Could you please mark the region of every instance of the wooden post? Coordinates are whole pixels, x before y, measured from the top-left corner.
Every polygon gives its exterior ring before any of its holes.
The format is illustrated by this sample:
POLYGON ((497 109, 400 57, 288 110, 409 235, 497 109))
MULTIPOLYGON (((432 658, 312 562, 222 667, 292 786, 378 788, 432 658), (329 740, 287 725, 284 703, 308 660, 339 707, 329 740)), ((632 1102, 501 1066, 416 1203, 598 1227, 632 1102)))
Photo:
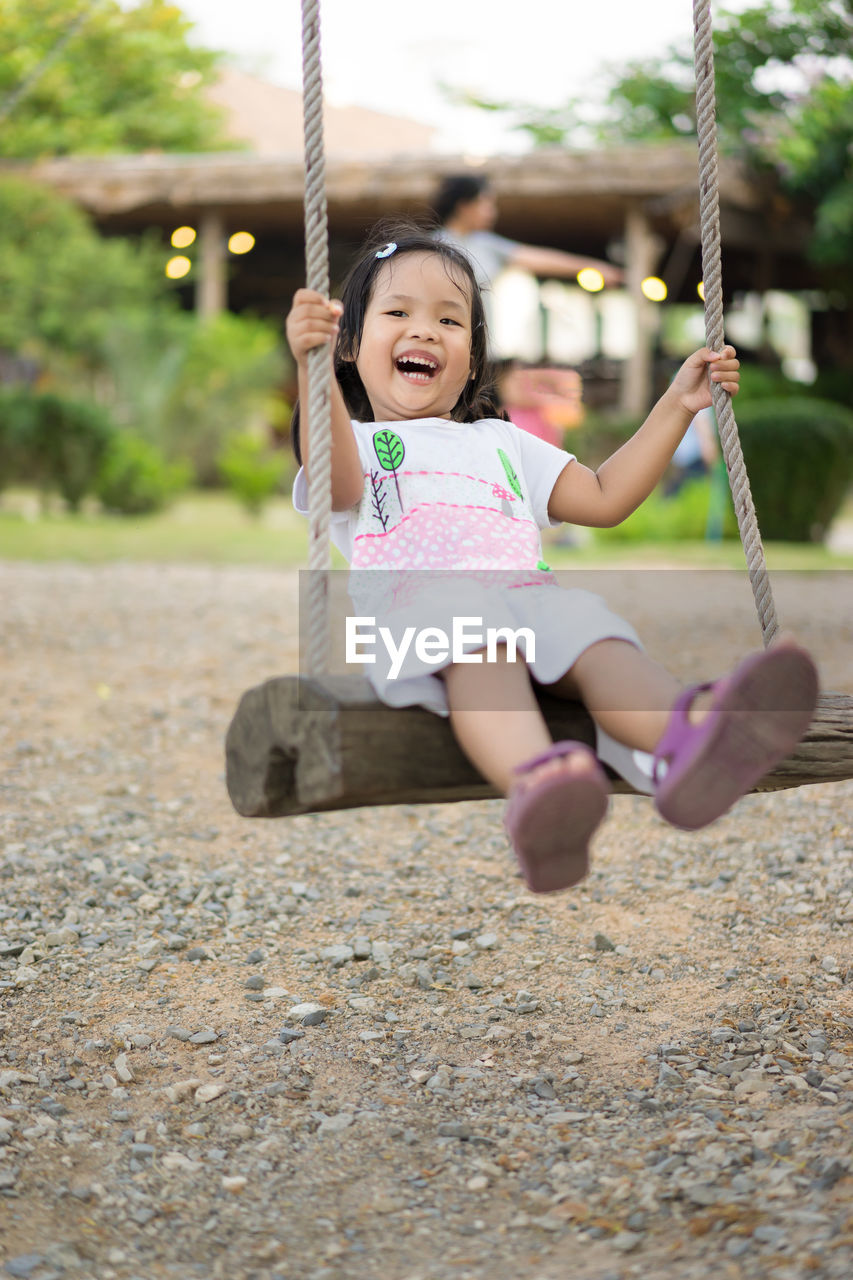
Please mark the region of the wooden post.
POLYGON ((645 298, 641 290, 641 282, 655 270, 658 253, 658 240, 651 231, 645 214, 639 206, 628 206, 625 225, 626 269, 626 284, 636 309, 636 342, 634 351, 624 365, 620 399, 620 411, 624 414, 642 419, 650 408, 652 397, 652 359, 657 320, 655 305, 645 298))
POLYGON ((200 318, 209 318, 220 314, 227 306, 226 259, 225 246, 225 227, 221 214, 215 210, 202 215, 200 229, 200 273, 196 290, 196 312, 200 318))

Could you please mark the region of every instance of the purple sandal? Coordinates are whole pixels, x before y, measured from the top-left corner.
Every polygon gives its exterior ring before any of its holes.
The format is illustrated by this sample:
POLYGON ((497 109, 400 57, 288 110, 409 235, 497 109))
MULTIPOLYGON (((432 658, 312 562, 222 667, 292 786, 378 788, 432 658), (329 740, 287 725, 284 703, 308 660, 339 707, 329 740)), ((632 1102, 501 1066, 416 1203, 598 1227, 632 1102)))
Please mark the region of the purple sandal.
POLYGON ((749 656, 723 681, 691 687, 678 698, 654 756, 655 804, 662 817, 672 824, 689 830, 701 828, 722 815, 780 761, 790 754, 810 726, 818 695, 818 677, 813 661, 805 651, 789 644, 749 656), (689 708, 698 694, 709 689, 715 690, 708 714, 698 725, 689 723, 689 708))
POLYGON ((527 885, 535 893, 553 892, 574 885, 586 875, 589 868, 588 841, 608 809, 609 785, 606 775, 589 747, 577 742, 561 741, 515 770, 522 778, 549 761, 581 754, 589 759, 591 767, 587 771, 575 773, 554 769, 537 781, 514 784, 509 794, 504 822, 527 885))

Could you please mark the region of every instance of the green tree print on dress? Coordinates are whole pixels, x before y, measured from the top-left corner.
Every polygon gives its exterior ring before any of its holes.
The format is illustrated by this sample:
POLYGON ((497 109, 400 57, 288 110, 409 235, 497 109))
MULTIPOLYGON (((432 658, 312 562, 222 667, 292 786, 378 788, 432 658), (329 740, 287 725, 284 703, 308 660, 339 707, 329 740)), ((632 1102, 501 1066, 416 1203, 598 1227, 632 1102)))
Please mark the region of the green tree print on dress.
POLYGON ((405 447, 403 442, 397 434, 387 429, 373 434, 373 445, 378 461, 383 469, 393 474, 401 511, 403 510, 397 472, 405 457, 405 447))
POLYGON ((505 472, 509 486, 518 497, 519 499, 523 499, 523 495, 520 483, 517 475, 508 456, 503 449, 498 448, 497 452, 505 472))

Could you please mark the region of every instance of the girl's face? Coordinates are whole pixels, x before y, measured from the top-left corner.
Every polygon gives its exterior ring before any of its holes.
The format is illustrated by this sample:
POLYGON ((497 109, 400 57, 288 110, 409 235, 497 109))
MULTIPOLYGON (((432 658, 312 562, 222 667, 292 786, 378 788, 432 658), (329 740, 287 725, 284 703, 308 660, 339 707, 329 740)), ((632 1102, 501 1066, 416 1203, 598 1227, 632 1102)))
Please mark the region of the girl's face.
POLYGON ((385 262, 374 279, 374 291, 367 306, 356 365, 377 422, 433 417, 449 418, 471 373, 471 302, 461 283, 456 282, 438 255, 424 252, 413 252, 385 262))

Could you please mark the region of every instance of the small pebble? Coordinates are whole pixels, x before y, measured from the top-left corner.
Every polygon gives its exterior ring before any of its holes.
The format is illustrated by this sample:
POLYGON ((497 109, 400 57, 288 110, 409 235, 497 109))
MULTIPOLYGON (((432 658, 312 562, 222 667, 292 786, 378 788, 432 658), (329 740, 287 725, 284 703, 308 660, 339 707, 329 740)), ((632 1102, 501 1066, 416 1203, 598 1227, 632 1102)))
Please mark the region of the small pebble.
POLYGON ((285 1044, 304 1038, 305 1032, 297 1028, 290 1028, 284 1027, 279 1033, 279 1040, 285 1044))
POLYGON ((626 1253, 633 1251, 643 1241, 643 1234, 630 1231, 620 1231, 610 1241, 611 1246, 619 1252, 626 1253))
POLYGON ((189 1038, 189 1043, 196 1045, 202 1045, 212 1043, 218 1039, 217 1034, 212 1028, 205 1028, 193 1034, 189 1038))
POLYGON ((231 1176, 223 1176, 221 1179, 221 1186, 223 1190, 232 1194, 239 1194, 245 1189, 248 1184, 248 1178, 241 1175, 233 1175, 231 1176))

